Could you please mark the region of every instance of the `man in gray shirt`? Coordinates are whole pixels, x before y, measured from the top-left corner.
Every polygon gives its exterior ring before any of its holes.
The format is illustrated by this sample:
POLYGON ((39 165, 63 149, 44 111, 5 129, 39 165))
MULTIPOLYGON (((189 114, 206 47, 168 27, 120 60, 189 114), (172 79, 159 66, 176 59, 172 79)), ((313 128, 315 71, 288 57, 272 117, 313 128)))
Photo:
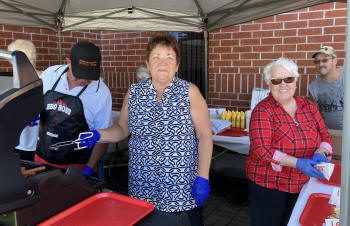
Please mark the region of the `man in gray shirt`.
POLYGON ((337 67, 337 56, 336 52, 333 47, 328 46, 324 46, 313 54, 314 63, 319 74, 315 80, 309 85, 309 94, 315 101, 318 105, 319 109, 323 116, 326 124, 329 129, 333 129, 342 130, 343 120, 344 94, 344 77, 345 79, 344 70, 342 67, 337 67))

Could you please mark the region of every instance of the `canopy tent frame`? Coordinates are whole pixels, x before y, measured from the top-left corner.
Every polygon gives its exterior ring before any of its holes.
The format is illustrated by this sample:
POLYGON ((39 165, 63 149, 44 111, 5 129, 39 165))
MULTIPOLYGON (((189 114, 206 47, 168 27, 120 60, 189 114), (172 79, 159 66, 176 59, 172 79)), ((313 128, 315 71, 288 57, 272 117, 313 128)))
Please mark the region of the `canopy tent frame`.
MULTIPOLYGON (((233 0, 218 0, 214 1, 202 0, 149 1, 145 0, 123 0, 119 1, 107 0, 101 1, 85 0, 83 4, 79 5, 81 1, 75 0, 0 0, 0 24, 18 25, 20 21, 22 26, 46 28, 57 31, 59 38, 59 53, 62 57, 61 40, 61 32, 68 30, 81 30, 88 29, 130 31, 185 31, 204 32, 205 42, 205 64, 206 88, 208 84, 208 32, 224 27, 243 23, 257 19, 329 2, 347 2, 347 17, 346 54, 345 65, 350 65, 350 0, 233 0), (180 8, 184 5, 189 7, 188 9, 180 8), (88 3, 92 5, 91 9, 87 8, 88 3), (51 8, 56 5, 56 8, 51 8)), ((350 139, 343 139, 342 148, 341 219, 341 225, 350 225, 349 193, 350 185, 350 139)), ((345 80, 343 138, 350 137, 350 79, 346 75, 345 80)), ((345 74, 350 75, 350 67, 345 66, 345 74)))

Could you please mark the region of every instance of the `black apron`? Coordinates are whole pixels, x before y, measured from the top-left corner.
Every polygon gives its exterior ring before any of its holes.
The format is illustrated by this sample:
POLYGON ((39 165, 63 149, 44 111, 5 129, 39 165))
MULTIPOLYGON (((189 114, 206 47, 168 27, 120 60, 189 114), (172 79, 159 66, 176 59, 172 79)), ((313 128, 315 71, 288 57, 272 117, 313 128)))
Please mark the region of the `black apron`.
POLYGON ((55 83, 51 90, 47 91, 44 96, 44 109, 40 115, 40 141, 39 148, 37 152, 38 156, 42 158, 50 163, 62 165, 71 164, 86 164, 91 154, 91 150, 85 149, 77 150, 77 144, 74 143, 66 146, 62 146, 58 149, 50 148, 50 145, 65 141, 69 141, 77 139, 80 132, 88 131, 89 127, 86 121, 83 108, 83 105, 79 97, 85 90, 87 86, 83 87, 77 96, 65 94, 55 91, 57 85, 63 74, 67 72, 68 68, 62 72, 62 73, 55 83))

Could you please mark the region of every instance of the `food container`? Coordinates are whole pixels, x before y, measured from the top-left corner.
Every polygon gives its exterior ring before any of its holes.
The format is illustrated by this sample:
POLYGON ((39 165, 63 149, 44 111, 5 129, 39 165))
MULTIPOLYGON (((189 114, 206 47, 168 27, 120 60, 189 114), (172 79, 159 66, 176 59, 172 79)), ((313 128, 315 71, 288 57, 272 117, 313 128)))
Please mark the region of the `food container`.
POLYGON ((330 195, 319 193, 315 193, 311 194, 307 202, 299 219, 300 225, 303 226, 322 226, 325 221, 326 218, 332 213, 335 206, 328 203, 329 199, 330 199, 330 195))
POLYGON ((153 205, 147 202, 126 196, 110 192, 101 192, 103 193, 98 193, 84 200, 39 224, 37 226, 115 226, 132 226, 148 214, 154 209, 153 205))

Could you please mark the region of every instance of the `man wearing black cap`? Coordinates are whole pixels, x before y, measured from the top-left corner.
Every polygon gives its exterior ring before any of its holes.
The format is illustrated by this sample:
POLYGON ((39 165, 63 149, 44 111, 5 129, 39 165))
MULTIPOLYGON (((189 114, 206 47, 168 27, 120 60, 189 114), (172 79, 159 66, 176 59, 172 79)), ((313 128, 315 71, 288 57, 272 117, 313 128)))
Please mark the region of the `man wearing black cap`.
POLYGON ((100 79, 100 74, 101 56, 99 48, 92 43, 88 42, 79 42, 72 47, 70 58, 66 58, 68 65, 58 65, 50 67, 43 72, 40 77, 43 81, 44 103, 44 109, 41 113, 40 126, 40 144, 35 156, 35 161, 56 166, 57 167, 65 168, 71 165, 77 165, 81 168, 83 173, 90 176, 96 166, 98 161, 103 156, 108 144, 98 143, 90 150, 86 148, 81 148, 77 142, 73 142, 81 132, 94 129, 101 129, 109 127, 111 120, 112 101, 110 92, 108 88, 100 79))

